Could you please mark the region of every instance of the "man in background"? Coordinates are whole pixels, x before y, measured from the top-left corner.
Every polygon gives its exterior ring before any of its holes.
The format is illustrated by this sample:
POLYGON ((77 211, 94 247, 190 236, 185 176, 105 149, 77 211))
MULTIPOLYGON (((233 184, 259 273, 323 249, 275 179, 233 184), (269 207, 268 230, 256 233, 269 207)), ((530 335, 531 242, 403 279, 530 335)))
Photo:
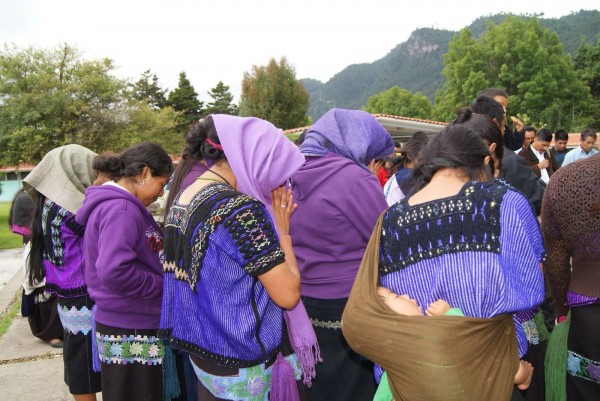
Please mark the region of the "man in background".
POLYGON ((586 129, 581 134, 581 143, 577 148, 573 149, 566 154, 564 160, 562 164, 563 167, 577 160, 590 157, 599 152, 593 148, 597 137, 596 132, 591 129, 586 129))
POLYGON ((555 171, 561 167, 564 160, 565 156, 569 151, 567 148, 568 138, 569 136, 566 130, 557 130, 554 135, 555 144, 554 147, 549 150, 552 159, 555 163, 553 167, 555 171))
POLYGON ((539 178, 547 184, 554 171, 553 165, 555 164, 547 150, 552 139, 552 134, 550 130, 544 127, 537 132, 532 143, 528 146, 523 148, 518 155, 522 157, 531 168, 538 178, 539 178))

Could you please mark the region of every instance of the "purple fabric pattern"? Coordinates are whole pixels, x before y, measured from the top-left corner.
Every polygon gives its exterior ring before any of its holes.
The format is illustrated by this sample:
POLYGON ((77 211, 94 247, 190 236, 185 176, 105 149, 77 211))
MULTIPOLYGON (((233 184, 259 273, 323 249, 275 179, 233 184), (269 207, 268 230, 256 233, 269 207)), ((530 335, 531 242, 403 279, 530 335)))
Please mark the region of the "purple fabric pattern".
POLYGON ((385 128, 368 112, 357 110, 348 110, 334 108, 321 117, 306 133, 305 140, 299 150, 306 156, 322 156, 332 152, 351 160, 363 168, 368 169, 368 165, 373 159, 380 158, 390 155, 394 150, 393 140, 385 128))
POLYGON ((598 298, 588 296, 576 293, 572 291, 568 290, 566 295, 567 299, 566 305, 570 308, 578 306, 582 306, 594 304, 598 301, 598 298))

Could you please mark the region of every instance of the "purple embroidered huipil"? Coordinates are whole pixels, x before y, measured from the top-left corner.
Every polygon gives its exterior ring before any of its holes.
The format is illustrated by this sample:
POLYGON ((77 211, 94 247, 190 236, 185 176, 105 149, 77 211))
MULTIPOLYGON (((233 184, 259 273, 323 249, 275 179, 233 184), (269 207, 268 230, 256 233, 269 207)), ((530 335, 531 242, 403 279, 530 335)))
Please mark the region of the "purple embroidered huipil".
MULTIPOLYGON (((387 210, 382 227, 379 271, 381 284, 399 294, 407 294, 419 304, 423 310, 431 303, 438 299, 446 300, 453 307, 461 308, 465 316, 485 318, 504 313, 513 313, 526 310, 542 302, 544 295, 544 285, 540 263, 545 255, 539 226, 531 207, 524 197, 509 187, 496 181, 483 183, 468 182, 457 195, 412 206, 408 205, 406 198, 387 210)), ((521 324, 515 324, 521 357, 527 350, 527 340, 521 324)))
POLYGON ((179 205, 179 194, 170 210, 165 223, 165 265, 163 301, 160 327, 163 336, 171 339, 173 346, 219 366, 242 368, 254 366, 270 360, 282 347, 284 330, 283 310, 273 302, 257 277, 284 262, 284 256, 272 221, 264 205, 253 198, 235 191, 226 184, 217 183, 208 185, 200 190, 187 205, 179 205))
POLYGON ((43 262, 46 279, 45 290, 62 298, 72 298, 87 295, 87 288, 85 282, 85 270, 83 246, 83 240, 84 228, 75 221, 75 215, 67 210, 61 207, 49 199, 46 199, 43 207, 42 224, 42 230, 44 243, 43 262))

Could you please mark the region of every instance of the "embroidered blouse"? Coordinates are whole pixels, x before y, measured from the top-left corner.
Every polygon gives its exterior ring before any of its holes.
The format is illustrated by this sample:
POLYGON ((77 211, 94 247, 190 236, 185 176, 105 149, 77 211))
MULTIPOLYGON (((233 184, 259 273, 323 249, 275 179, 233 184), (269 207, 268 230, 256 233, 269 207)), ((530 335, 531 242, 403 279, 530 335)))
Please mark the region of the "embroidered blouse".
POLYGON ((87 287, 85 283, 85 271, 83 241, 84 227, 75 222, 75 215, 47 198, 42 210, 42 229, 44 244, 44 249, 42 257, 46 278, 46 291, 55 294, 60 297, 66 298, 82 296, 87 294, 87 287))
POLYGON ((273 302, 257 277, 284 262, 284 256, 272 221, 264 205, 254 198, 239 193, 222 183, 208 184, 196 194, 188 205, 179 205, 180 194, 176 197, 165 222, 165 249, 163 305, 161 319, 161 331, 163 336, 170 338, 174 347, 185 350, 198 357, 221 366, 237 368, 251 367, 269 360, 280 350, 284 336, 283 310, 273 302))
MULTIPOLYGON (((460 308, 466 316, 486 318, 505 313, 513 313, 529 309, 543 301, 544 287, 540 263, 545 253, 539 226, 531 207, 525 198, 510 187, 497 181, 484 182, 467 182, 457 195, 412 206, 408 206, 408 199, 404 199, 386 211, 382 228, 379 271, 382 285, 399 294, 407 294, 416 300, 423 310, 431 303, 438 299, 446 300, 452 307, 460 308)), ((521 324, 515 324, 521 357, 527 349, 527 340, 521 324)))

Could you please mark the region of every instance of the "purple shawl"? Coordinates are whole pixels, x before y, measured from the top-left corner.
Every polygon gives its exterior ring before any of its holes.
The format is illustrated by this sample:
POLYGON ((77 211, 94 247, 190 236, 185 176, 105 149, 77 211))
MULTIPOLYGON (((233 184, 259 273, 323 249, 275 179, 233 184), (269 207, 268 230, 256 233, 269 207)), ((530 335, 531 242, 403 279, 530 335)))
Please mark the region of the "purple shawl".
MULTIPOLYGON (((212 115, 219 139, 230 166, 236 178, 238 189, 241 193, 254 197, 264 204, 274 220, 271 191, 284 184, 304 163, 304 158, 297 147, 277 128, 267 121, 252 117, 244 118, 226 115, 212 115)), ((305 383, 310 386, 310 381, 315 375, 315 363, 321 360, 315 334, 301 300, 294 309, 286 312, 285 316, 292 346, 298 357, 303 369, 305 383)))
POLYGON ((393 141, 387 130, 369 113, 364 111, 339 109, 334 108, 321 117, 306 133, 305 139, 300 148, 301 152, 306 156, 323 156, 328 153, 332 152, 351 160, 365 169, 373 159, 385 157, 393 153, 394 147, 393 141))

